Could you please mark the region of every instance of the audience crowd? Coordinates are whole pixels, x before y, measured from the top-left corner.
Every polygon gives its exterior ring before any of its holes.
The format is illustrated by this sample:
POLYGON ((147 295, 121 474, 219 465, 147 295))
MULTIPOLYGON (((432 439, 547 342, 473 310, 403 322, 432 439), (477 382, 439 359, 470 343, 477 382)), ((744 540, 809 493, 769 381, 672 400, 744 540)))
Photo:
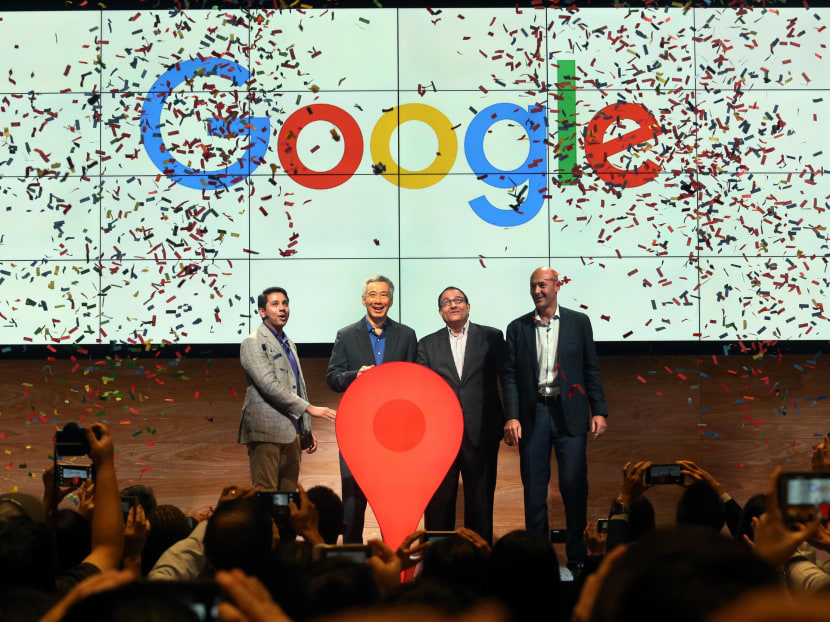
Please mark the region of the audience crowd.
MULTIPOLYGON (((281 512, 255 489, 230 485, 222 491, 214 509, 199 516, 187 516, 176 506, 158 503, 151 488, 137 485, 118 491, 112 439, 106 426, 97 422, 85 430, 95 477, 76 486, 60 487, 53 466, 44 471, 42 500, 20 492, 0 495, 0 622, 194 621, 253 622, 299 622, 317 620, 520 622, 533 621, 614 622, 635 621, 714 622, 830 620, 830 563, 819 561, 830 548, 830 528, 820 512, 807 522, 792 522, 782 512, 776 492, 780 469, 772 473, 767 490, 750 498, 742 508, 713 476, 692 461, 677 460, 686 479, 673 525, 655 525, 655 512, 645 493, 649 461, 625 465, 619 495, 611 500, 607 532, 600 533, 593 523, 584 531, 590 559, 570 581, 562 581, 558 556, 547 538, 518 529, 503 536, 491 546, 475 532, 462 528, 439 539, 426 539, 423 530, 409 535, 395 552, 379 539, 355 550, 335 546, 343 530, 343 505, 335 492, 325 487, 299 488, 299 501, 281 512), (73 490, 76 508, 59 509, 60 502, 73 490)), ((830 434, 813 451, 813 471, 830 471, 830 434)))

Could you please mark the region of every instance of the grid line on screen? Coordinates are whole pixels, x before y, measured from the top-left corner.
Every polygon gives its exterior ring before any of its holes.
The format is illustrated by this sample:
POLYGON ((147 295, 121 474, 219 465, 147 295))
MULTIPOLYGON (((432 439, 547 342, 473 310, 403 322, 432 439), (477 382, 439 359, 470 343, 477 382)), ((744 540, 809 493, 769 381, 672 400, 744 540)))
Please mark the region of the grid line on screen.
MULTIPOLYGON (((134 277, 122 274, 121 264, 141 265, 146 285, 171 296, 177 287, 204 298, 206 312, 188 312, 205 324, 226 314, 247 314, 247 322, 217 336, 218 342, 238 341, 258 320, 252 301, 264 286, 288 283, 295 314, 291 327, 297 341, 330 342, 335 328, 321 328, 321 311, 311 306, 319 274, 336 275, 335 322, 347 323, 360 312, 359 281, 375 272, 395 274, 399 293, 392 313, 422 334, 436 323, 431 293, 448 280, 471 286, 471 298, 481 300, 496 290, 509 301, 508 309, 475 308, 481 320, 501 327, 529 306, 525 277, 539 262, 561 267, 574 284, 563 288, 563 304, 586 306, 601 340, 665 338, 643 322, 648 315, 671 340, 756 337, 815 338, 828 334, 821 300, 827 281, 827 235, 819 229, 829 193, 822 176, 826 157, 817 131, 828 108, 819 60, 804 68, 816 86, 790 85, 773 74, 789 71, 785 65, 769 69, 766 83, 753 77, 752 57, 733 53, 734 69, 744 63, 743 86, 720 75, 710 38, 752 46, 742 34, 753 27, 764 46, 786 20, 762 15, 743 30, 715 11, 696 7, 688 11, 692 34, 678 45, 692 57, 686 74, 674 76, 668 55, 632 76, 632 86, 587 84, 587 55, 595 43, 588 35, 569 51, 548 30, 562 12, 551 8, 527 14, 527 30, 542 29, 544 72, 536 72, 539 60, 526 53, 527 71, 545 82, 472 88, 480 76, 471 69, 470 88, 412 89, 413 75, 441 81, 442 66, 409 67, 404 41, 422 26, 407 26, 417 13, 399 9, 367 12, 367 20, 387 23, 394 34, 394 88, 368 88, 350 80, 371 75, 358 66, 344 76, 344 89, 321 79, 299 62, 280 79, 281 66, 246 87, 177 91, 183 102, 235 102, 235 118, 269 117, 270 132, 263 162, 244 161, 244 181, 216 192, 210 173, 190 174, 208 184, 207 190, 186 190, 160 174, 136 141, 112 144, 113 118, 136 135, 142 95, 151 92, 112 89, 132 80, 148 86, 159 69, 146 62, 150 77, 137 79, 112 43, 100 46, 102 68, 97 75, 98 102, 89 112, 97 126, 95 156, 98 190, 91 190, 80 176, 64 175, 93 201, 83 205, 28 160, 0 166, 0 183, 21 199, 11 207, 23 218, 45 226, 56 202, 72 204, 57 234, 39 231, 31 243, 0 244, 0 289, 8 299, 41 292, 36 281, 21 281, 29 267, 9 269, 9 264, 37 262, 66 269, 72 262, 94 268, 96 292, 77 291, 54 308, 65 308, 83 293, 100 303, 87 318, 102 334, 105 306, 109 315, 135 315, 111 339, 124 342, 152 313, 128 306, 112 310, 105 295, 134 277), (280 129, 287 116, 319 103, 335 103, 360 121, 364 146, 359 165, 348 178, 351 189, 307 189, 286 169, 268 174, 268 163, 281 162, 280 129), (650 105, 663 131, 681 131, 681 139, 665 138, 660 169, 646 186, 610 190, 601 177, 610 171, 585 166, 585 132, 593 107, 616 103, 650 105), (473 121, 490 102, 507 103, 521 110, 541 106, 546 126, 543 173, 523 165, 513 177, 526 179, 500 193, 471 162, 464 139, 473 121), (422 102, 456 122, 458 154, 448 170, 403 172, 413 153, 427 156, 432 143, 403 127, 402 106, 422 102), (556 115, 557 81, 550 66, 569 55, 577 65, 576 88, 581 117, 575 139, 583 188, 553 179, 574 173, 561 170, 554 141, 561 138, 556 115), (503 198, 508 190, 530 192, 534 182, 545 188, 540 211, 526 226, 486 225, 470 213, 475 196, 503 198), (395 181, 373 174, 374 124, 390 103, 395 102, 395 181), (662 69, 668 80, 685 77, 687 82, 660 89, 646 86, 662 69), (299 234, 298 254, 276 255, 292 234, 299 234), (167 238, 166 258, 152 257, 153 242, 167 238), (98 240, 92 253, 78 241, 86 237, 98 240), (426 182, 440 174, 441 190, 426 182), (269 78, 290 86, 267 88, 269 78), (215 215, 199 221, 200 209, 215 215)), ((253 19, 246 15, 243 24, 219 25, 236 36, 244 25, 247 53, 227 45, 228 55, 254 76, 263 58, 253 19)), ((182 158, 198 159, 199 147, 232 157, 258 142, 257 128, 248 122, 236 147, 175 140, 182 158)), ((82 110, 90 91, 53 89, 31 93, 44 107, 82 110)), ((501 139, 499 150, 532 142, 530 130, 517 140, 515 119, 495 124, 482 139, 482 154, 491 131, 501 139)), ((497 78, 503 68, 486 55, 501 45, 479 32, 469 58, 481 51, 497 78)), ((623 13, 591 13, 590 9, 577 15, 588 33, 602 14, 611 22, 623 13)), ((114 39, 104 27, 120 15, 99 11, 97 40, 114 39)), ((594 56, 603 68, 629 74, 616 55, 594 56)), ((663 8, 648 15, 682 22, 686 13, 663 8)), ((25 332, 0 329, 0 342, 19 343, 25 332)), ((648 32, 631 35, 631 46, 649 62, 649 53, 638 48, 648 32)), ((186 61, 204 51, 183 46, 173 52, 186 61)), ((210 25, 209 15, 193 12, 195 30, 210 25)), ((164 131, 192 121, 173 114, 164 131)), ((332 183, 342 174, 332 170, 313 174, 332 183)), ((454 46, 437 35, 420 46, 454 46)), ((296 46, 297 57, 317 47, 304 41, 296 46)), ((564 37, 571 22, 551 29, 564 37)), ((322 27, 308 19, 303 23, 309 32, 322 27)), ((172 28, 178 16, 161 17, 172 28)), ((290 54, 282 43, 272 54, 290 54)), ((160 329, 148 337, 171 338, 160 329)), ((642 165, 639 152, 627 160, 642 165)), ((15 103, 20 92, 4 94, 15 103)))

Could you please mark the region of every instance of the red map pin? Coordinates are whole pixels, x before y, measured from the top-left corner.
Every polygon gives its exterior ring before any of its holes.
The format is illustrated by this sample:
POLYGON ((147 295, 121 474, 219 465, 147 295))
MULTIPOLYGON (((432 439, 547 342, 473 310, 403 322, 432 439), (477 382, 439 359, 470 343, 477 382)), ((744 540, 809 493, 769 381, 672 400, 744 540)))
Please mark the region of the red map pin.
POLYGON ((384 540, 394 551, 406 536, 415 531, 426 506, 448 471, 460 448, 464 427, 461 407, 453 390, 438 374, 420 365, 403 362, 390 362, 372 368, 358 377, 345 392, 337 409, 336 434, 340 452, 371 506, 380 526, 384 540))

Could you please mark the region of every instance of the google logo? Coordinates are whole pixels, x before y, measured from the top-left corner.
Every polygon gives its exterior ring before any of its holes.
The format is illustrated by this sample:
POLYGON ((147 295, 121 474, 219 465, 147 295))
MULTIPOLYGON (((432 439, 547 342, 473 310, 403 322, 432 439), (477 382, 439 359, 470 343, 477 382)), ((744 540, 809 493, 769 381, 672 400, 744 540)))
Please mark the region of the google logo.
MULTIPOLYGON (((528 184, 527 194, 519 209, 507 210, 496 207, 483 195, 468 201, 476 216, 495 226, 508 227, 524 224, 536 216, 548 196, 546 177, 547 131, 545 106, 537 105, 526 108, 510 103, 497 103, 479 111, 469 124, 464 139, 464 153, 470 167, 480 180, 494 188, 511 188, 528 184), (525 162, 514 170, 503 170, 491 165, 484 153, 484 139, 494 124, 501 121, 512 121, 523 127, 529 139, 529 151, 525 162)), ((221 75, 240 87, 251 77, 247 69, 234 62, 216 58, 182 61, 159 77, 144 100, 140 122, 142 142, 152 162, 162 173, 183 186, 200 190, 207 188, 206 178, 221 179, 226 187, 240 182, 264 162, 271 131, 269 118, 207 119, 207 132, 214 136, 236 136, 250 132, 252 139, 247 154, 226 168, 198 173, 180 162, 167 150, 159 129, 164 105, 175 87, 197 76, 221 75)), ((411 190, 425 188, 440 182, 455 163, 458 150, 457 136, 449 119, 438 109, 422 103, 407 103, 384 112, 373 127, 369 144, 373 162, 383 162, 387 169, 380 174, 389 182, 411 190), (409 121, 419 121, 428 125, 438 138, 438 153, 432 163, 423 170, 413 171, 397 166, 389 147, 391 137, 398 125, 409 121)), ((318 103, 298 109, 287 118, 278 135, 278 153, 283 169, 296 183, 311 189, 331 189, 344 183, 357 171, 364 149, 363 133, 354 118, 340 107, 318 103), (307 125, 316 121, 327 121, 338 129, 344 143, 344 152, 340 161, 328 171, 314 171, 304 165, 296 149, 298 136, 307 125)), ((654 179, 661 170, 651 159, 631 171, 611 165, 610 158, 663 133, 652 113, 639 103, 619 103, 605 106, 594 115, 586 126, 583 144, 587 161, 598 177, 607 183, 627 187, 640 186, 654 179), (624 120, 633 123, 635 128, 605 142, 605 136, 610 127, 624 120)), ((556 97, 559 103, 556 152, 560 168, 559 181, 572 184, 576 178, 571 172, 576 166, 576 90, 574 85, 575 61, 559 61, 556 97)))

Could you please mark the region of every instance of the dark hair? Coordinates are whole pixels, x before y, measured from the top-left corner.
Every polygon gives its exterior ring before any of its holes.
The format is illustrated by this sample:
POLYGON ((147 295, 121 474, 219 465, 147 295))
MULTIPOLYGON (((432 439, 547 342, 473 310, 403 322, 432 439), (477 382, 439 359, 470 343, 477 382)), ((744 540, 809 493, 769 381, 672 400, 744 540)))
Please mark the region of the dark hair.
POLYGON ((123 500, 126 497, 138 497, 138 502, 142 507, 145 513, 145 516, 157 506, 157 502, 154 491, 151 487, 139 484, 126 487, 120 491, 120 495, 123 500))
POLYGON ((339 536, 343 532, 344 512, 342 501, 335 491, 325 486, 314 486, 307 491, 308 498, 317 508, 319 516, 318 529, 326 544, 336 544, 339 536))
POLYGON ((745 542, 742 536, 746 535, 754 540, 754 531, 752 525, 752 518, 758 517, 766 511, 766 494, 762 494, 753 495, 746 503, 742 509, 737 529, 735 535, 735 540, 739 542, 745 542))
POLYGON ((156 582, 134 582, 114 589, 95 593, 72 605, 62 619, 62 622, 108 622, 115 620, 122 622, 198 622, 200 618, 189 605, 183 585, 170 582, 158 581, 156 582), (184 593, 175 593, 178 588, 184 593))
POLYGON ((706 481, 697 481, 685 489, 677 505, 676 514, 676 521, 678 525, 696 525, 709 527, 719 532, 723 528, 725 521, 725 510, 718 494, 706 481))
POLYGON ((459 288, 454 286, 449 286, 444 288, 441 292, 438 297, 438 303, 439 309, 441 306, 441 301, 443 294, 450 290, 456 290, 460 292, 464 298, 465 303, 469 304, 469 300, 465 292, 459 288))
POLYGON ((257 301, 258 309, 265 309, 267 302, 268 298, 271 294, 278 293, 283 294, 286 298, 286 302, 288 302, 288 295, 285 289, 281 287, 274 286, 265 289, 262 293, 258 295, 257 301))
POLYGON ((304 619, 312 619, 353 609, 367 608, 377 603, 381 598, 371 570, 367 564, 332 556, 312 565, 305 575, 302 590, 304 619))
POLYGON ((591 616, 591 622, 616 622, 620 620, 636 620, 640 622, 701 622, 713 612, 751 590, 781 584, 776 569, 747 548, 706 528, 687 526, 654 532, 627 550, 600 587, 591 616))
POLYGON ((384 600, 383 606, 390 606, 390 612, 395 612, 409 608, 427 608, 438 612, 448 617, 458 616, 469 611, 482 602, 480 585, 475 591, 463 588, 456 584, 449 584, 435 580, 422 577, 415 581, 403 584, 388 598, 384 600))
POLYGON ((32 588, 48 592, 54 592, 56 585, 57 558, 53 535, 45 524, 37 523, 26 517, 13 517, 0 520, 0 584, 4 589, 17 588, 32 588))
POLYGON ((562 610, 559 564, 553 547, 545 535, 519 530, 507 534, 495 543, 486 564, 486 593, 490 596, 500 599, 507 608, 514 622, 535 622, 539 620, 558 620, 563 617, 562 610))
POLYGON ((480 591, 483 585, 485 556, 482 551, 467 539, 457 534, 453 534, 445 538, 431 542, 424 553, 423 567, 421 577, 444 584, 449 584, 476 591, 480 591))
POLYGON ((271 552, 263 581, 276 602, 281 606, 291 620, 299 620, 303 618, 302 586, 305 574, 312 563, 312 556, 313 546, 304 540, 284 541, 281 536, 278 546, 271 552))
POLYGON ((65 571, 79 564, 90 554, 92 545, 91 536, 91 526, 89 521, 86 517, 71 509, 59 509, 56 516, 56 529, 55 536, 59 571, 65 571))
POLYGON ((645 496, 636 496, 631 499, 629 507, 629 518, 630 540, 634 541, 654 531, 656 524, 654 508, 650 501, 645 496))
POLYGON ((253 499, 236 499, 221 503, 208 521, 204 539, 205 555, 216 570, 227 570, 238 568, 250 575, 259 575, 263 568, 272 546, 273 535, 271 518, 262 504, 253 499))
POLYGON ((187 537, 191 531, 190 525, 185 515, 178 507, 171 505, 159 505, 145 516, 152 526, 148 536, 142 554, 142 574, 147 575, 164 552, 172 545, 187 537))

